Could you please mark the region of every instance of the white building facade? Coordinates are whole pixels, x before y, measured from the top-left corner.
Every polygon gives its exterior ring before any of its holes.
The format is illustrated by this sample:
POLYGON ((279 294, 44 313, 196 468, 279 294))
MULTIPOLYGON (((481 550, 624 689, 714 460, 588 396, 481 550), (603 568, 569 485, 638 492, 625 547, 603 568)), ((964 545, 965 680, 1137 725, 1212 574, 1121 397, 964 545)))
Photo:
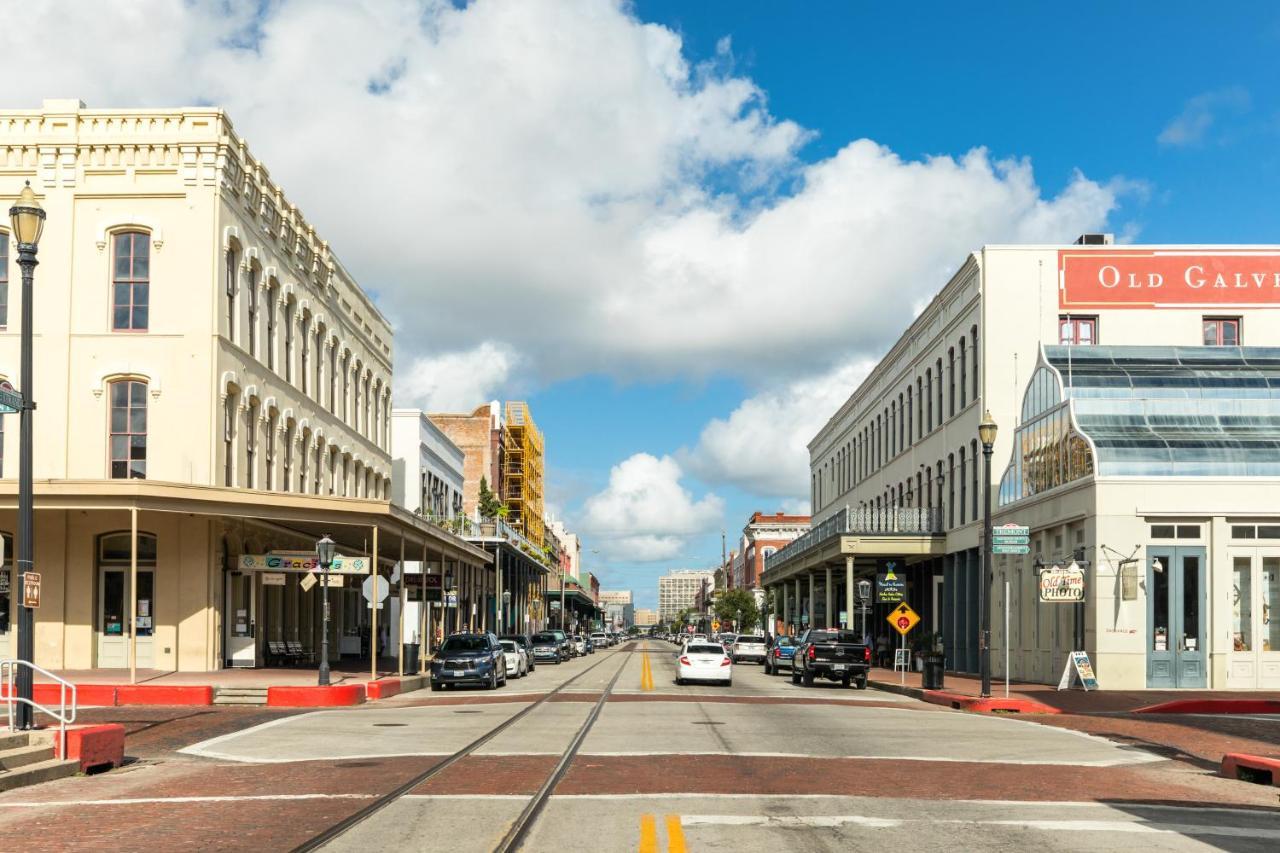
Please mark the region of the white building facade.
POLYGON ((703 570, 673 570, 659 578, 659 598, 658 617, 660 622, 667 622, 677 617, 683 611, 694 606, 698 594, 709 584, 714 582, 714 572, 703 570))
POLYGON ((441 524, 447 524, 463 512, 463 501, 465 453, 422 411, 411 409, 396 409, 392 411, 391 436, 393 463, 392 483, 393 499, 400 505, 441 524))

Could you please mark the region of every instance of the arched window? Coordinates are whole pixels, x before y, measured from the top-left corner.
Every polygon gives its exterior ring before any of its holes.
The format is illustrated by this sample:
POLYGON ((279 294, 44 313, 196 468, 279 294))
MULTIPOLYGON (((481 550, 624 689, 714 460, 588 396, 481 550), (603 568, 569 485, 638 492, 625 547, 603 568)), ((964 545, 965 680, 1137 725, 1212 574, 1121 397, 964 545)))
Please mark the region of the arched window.
POLYGON ((234 473, 235 451, 234 445, 235 427, 235 411, 237 403, 237 396, 232 393, 227 393, 224 404, 223 419, 224 480, 224 487, 234 487, 234 473))
POLYGON ((109 386, 110 416, 109 459, 110 477, 114 479, 146 479, 147 457, 147 383, 139 380, 124 379, 111 382, 109 386))
POLYGON ((225 274, 225 292, 227 300, 227 338, 234 343, 236 326, 236 305, 238 254, 234 246, 229 246, 226 251, 225 259, 226 263, 225 274))
POLYGON ((285 304, 284 320, 285 326, 284 355, 285 381, 293 382, 294 321, 296 313, 296 303, 291 297, 285 304))
POLYGON ((959 386, 960 404, 962 410, 967 404, 966 400, 967 390, 967 374, 966 343, 965 338, 962 337, 959 342, 959 350, 958 350, 960 374, 959 386))
MULTIPOLYGON (((971 457, 973 461, 972 482, 972 516, 974 520, 978 520, 979 516, 979 476, 978 453, 978 444, 976 439, 971 441, 971 457)), ((984 484, 983 488, 987 488, 984 484)))
POLYGON ((148 330, 149 316, 149 236, 146 232, 129 232, 116 233, 113 238, 112 297, 112 330, 117 331, 144 332, 148 330))
POLYGON ((338 342, 335 337, 330 341, 329 360, 328 393, 328 407, 331 414, 336 414, 337 373, 338 369, 338 342))
POLYGON ((329 494, 333 495, 337 493, 337 463, 338 449, 334 447, 330 449, 329 460, 329 494))
POLYGON ((917 438, 922 438, 925 434, 924 418, 925 410, 925 403, 926 399, 923 388, 923 380, 917 376, 916 389, 916 396, 918 401, 917 424, 917 438))
POLYGON ((281 482, 284 492, 292 489, 292 483, 294 448, 296 426, 294 420, 290 419, 286 422, 284 438, 284 455, 281 482))
POLYGON ((8 324, 9 288, 9 233, 0 230, 0 329, 7 328, 8 324))
POLYGON ((350 395, 351 373, 350 367, 351 355, 349 351, 345 351, 342 356, 342 412, 341 417, 344 423, 350 424, 350 395))
POLYGON ((301 380, 301 389, 304 394, 309 393, 309 368, 310 336, 311 314, 304 312, 301 322, 300 330, 301 336, 300 372, 301 380))
POLYGON ((276 342, 277 312, 276 307, 278 286, 273 278, 268 284, 265 297, 266 301, 266 337, 265 341, 267 368, 275 371, 276 363, 276 342))
MULTIPOLYGON (((925 389, 927 404, 927 430, 931 432, 934 426, 933 401, 933 393, 932 368, 927 368, 925 375, 925 389)), ((922 403, 922 414, 924 407, 922 403)))
POLYGON ((314 494, 318 495, 322 493, 323 469, 323 465, 322 461, 324 453, 324 449, 323 444, 317 443, 315 454, 315 462, 313 474, 313 482, 314 494))
POLYGON ((322 396, 324 355, 323 344, 325 336, 325 325, 317 321, 315 335, 315 371, 313 393, 317 402, 323 404, 322 396))
POLYGON ((913 422, 914 418, 913 389, 908 381, 906 392, 906 444, 909 448, 913 442, 913 422))
POLYGON ((955 526, 955 454, 948 454, 947 477, 948 488, 947 507, 948 521, 947 526, 950 528, 955 526))
POLYGON ((954 417, 955 413, 956 393, 955 358, 955 352, 954 348, 948 348, 948 378, 949 382, 948 401, 948 417, 954 417))
POLYGON ((965 522, 966 506, 966 449, 962 446, 959 451, 959 522, 962 526, 965 522))
POLYGON ((907 420, 906 410, 904 407, 904 396, 901 392, 898 397, 897 442, 897 448, 900 453, 906 445, 905 438, 905 424, 907 420))
POLYGON ((259 404, 256 398, 251 398, 246 413, 246 468, 245 487, 251 489, 256 488, 256 472, 258 437, 258 420, 259 404))
POLYGON ((309 429, 304 428, 301 435, 300 448, 300 457, 298 487, 298 492, 302 494, 306 494, 308 490, 308 467, 310 459, 310 453, 311 433, 309 429))
POLYGON ((974 401, 980 397, 979 368, 978 328, 976 324, 971 327, 970 333, 972 356, 972 394, 974 401))
POLYGON ((248 347, 250 355, 256 358, 258 354, 257 335, 258 337, 259 299, 258 290, 261 272, 260 268, 256 263, 252 263, 249 270, 248 293, 248 347))
POLYGON ((938 358, 936 362, 937 388, 936 386, 937 423, 940 427, 944 419, 943 396, 943 374, 942 359, 938 358))

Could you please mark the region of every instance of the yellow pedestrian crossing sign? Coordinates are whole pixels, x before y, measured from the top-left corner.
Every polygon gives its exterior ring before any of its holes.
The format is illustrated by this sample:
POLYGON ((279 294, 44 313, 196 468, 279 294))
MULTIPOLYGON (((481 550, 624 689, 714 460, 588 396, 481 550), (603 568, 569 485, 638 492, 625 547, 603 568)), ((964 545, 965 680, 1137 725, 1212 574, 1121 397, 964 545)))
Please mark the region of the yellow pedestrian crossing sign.
POLYGON ((886 619, 901 635, 905 635, 919 623, 921 617, 905 602, 901 602, 886 619))

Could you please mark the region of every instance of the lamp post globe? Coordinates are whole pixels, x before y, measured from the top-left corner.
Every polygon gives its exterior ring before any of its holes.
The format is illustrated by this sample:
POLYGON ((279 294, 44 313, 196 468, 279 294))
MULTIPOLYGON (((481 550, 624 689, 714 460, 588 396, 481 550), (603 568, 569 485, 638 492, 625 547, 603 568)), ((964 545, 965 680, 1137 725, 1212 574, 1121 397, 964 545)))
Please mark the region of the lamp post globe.
POLYGON ((982 572, 980 580, 978 601, 980 613, 980 633, 979 644, 980 652, 981 698, 989 698, 991 694, 991 652, 990 648, 991 632, 990 597, 992 578, 993 553, 991 511, 991 459, 997 432, 997 426, 989 410, 986 410, 978 427, 978 433, 984 455, 984 479, 983 483, 984 505, 982 572))
MULTIPOLYGON (((20 414, 17 561, 18 578, 34 570, 32 463, 33 457, 33 276, 37 253, 46 215, 28 181, 9 210, 13 236, 17 243, 22 280, 21 293, 20 392, 23 398, 20 414)), ((29 665, 17 669, 15 691, 18 700, 13 725, 19 729, 29 729, 34 725, 33 692, 33 673, 29 665)), ((34 657, 34 611, 24 604, 19 607, 18 624, 17 660, 32 665, 34 657)))
POLYGON ((329 644, 328 645, 330 616, 329 595, 329 572, 335 557, 336 544, 326 533, 316 544, 317 561, 322 569, 322 626, 321 653, 318 671, 318 685, 327 687, 330 683, 329 644))

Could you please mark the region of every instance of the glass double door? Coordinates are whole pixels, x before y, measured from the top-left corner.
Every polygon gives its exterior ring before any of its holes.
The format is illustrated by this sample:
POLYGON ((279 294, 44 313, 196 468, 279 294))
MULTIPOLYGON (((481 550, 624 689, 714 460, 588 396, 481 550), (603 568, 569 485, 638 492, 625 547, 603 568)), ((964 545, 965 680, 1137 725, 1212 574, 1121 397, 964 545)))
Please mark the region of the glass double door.
POLYGON ((1230 609, 1231 640, 1228 669, 1227 687, 1244 689, 1263 688, 1280 688, 1280 615, 1275 612, 1280 603, 1280 548, 1231 550, 1232 574, 1230 609))
MULTIPOLYGON (((130 607, 132 594, 130 569, 118 567, 101 567, 99 571, 99 601, 98 666, 102 668, 128 668, 131 642, 130 607)), ((154 570, 140 568, 137 572, 137 650, 136 667, 141 668, 152 668, 155 660, 153 639, 155 622, 154 602, 154 570)))
POLYGON ((1153 546, 1148 548, 1147 577, 1148 654, 1147 667, 1147 686, 1154 688, 1201 688, 1207 686, 1206 647, 1206 552, 1204 547, 1153 546))

